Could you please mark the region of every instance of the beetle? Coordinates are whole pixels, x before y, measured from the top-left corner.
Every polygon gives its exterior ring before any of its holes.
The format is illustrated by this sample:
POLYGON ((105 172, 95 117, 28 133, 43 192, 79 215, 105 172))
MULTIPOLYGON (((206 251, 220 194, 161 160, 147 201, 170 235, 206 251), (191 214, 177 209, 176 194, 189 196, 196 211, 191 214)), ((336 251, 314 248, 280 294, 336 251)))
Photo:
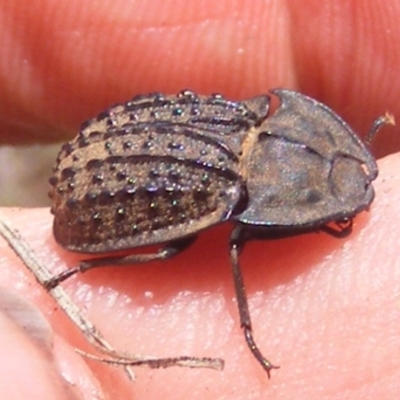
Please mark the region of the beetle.
MULTIPOLYGON (((112 107, 82 125, 79 134, 71 141, 63 145, 50 178, 54 237, 61 246, 73 252, 98 254, 99 258, 83 261, 76 267, 65 271, 47 281, 46 286, 51 289, 75 273, 106 265, 126 265, 170 258, 190 246, 201 231, 226 221, 234 222, 229 249, 241 327, 250 350, 269 376, 275 366, 264 357, 255 342, 239 260, 239 254, 247 240, 288 236, 314 230, 323 230, 336 236, 342 236, 350 232, 352 218, 371 204, 374 194, 372 182, 378 175, 377 165, 367 146, 340 117, 325 105, 301 93, 285 89, 275 89, 270 92, 280 100, 279 108, 269 117, 270 95, 263 95, 242 101, 230 101, 220 95, 200 96, 187 89, 173 96, 157 93, 136 97, 129 101, 112 107), (129 254, 129 250, 148 245, 161 245, 155 253, 129 254), (128 255, 106 255, 116 251, 127 251, 128 255), (338 229, 332 228, 330 222, 336 222, 338 229)), ((374 122, 367 137, 369 141, 381 126, 388 121, 388 117, 381 117, 374 122)))

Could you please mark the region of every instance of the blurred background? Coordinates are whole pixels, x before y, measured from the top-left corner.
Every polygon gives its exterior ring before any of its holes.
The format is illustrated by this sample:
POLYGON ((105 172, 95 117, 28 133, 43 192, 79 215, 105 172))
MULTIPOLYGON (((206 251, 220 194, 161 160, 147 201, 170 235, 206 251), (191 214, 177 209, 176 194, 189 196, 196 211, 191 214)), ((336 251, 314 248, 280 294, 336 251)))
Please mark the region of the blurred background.
POLYGON ((0 146, 0 206, 29 207, 41 207, 50 205, 50 200, 47 195, 49 188, 48 180, 51 175, 52 167, 54 163, 61 144, 53 144, 51 145, 13 146, 0 146))

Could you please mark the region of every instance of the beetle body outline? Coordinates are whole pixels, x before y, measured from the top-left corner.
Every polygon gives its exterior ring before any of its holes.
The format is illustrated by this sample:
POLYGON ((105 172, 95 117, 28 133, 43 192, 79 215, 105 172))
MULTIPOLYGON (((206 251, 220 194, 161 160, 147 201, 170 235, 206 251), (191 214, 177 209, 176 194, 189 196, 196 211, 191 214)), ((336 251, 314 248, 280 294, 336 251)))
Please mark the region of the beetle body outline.
MULTIPOLYGON (((241 324, 249 348, 268 374, 274 366, 262 355, 253 338, 250 316, 239 263, 239 254, 246 240, 260 237, 287 236, 309 230, 320 229, 335 233, 325 226, 330 222, 350 221, 356 214, 368 208, 374 197, 372 183, 378 172, 376 162, 366 146, 340 117, 325 105, 300 93, 284 89, 275 89, 270 92, 279 98, 281 104, 272 116, 268 116, 270 97, 264 95, 240 102, 228 101, 219 95, 199 96, 186 90, 175 96, 165 96, 159 93, 137 97, 127 103, 114 106, 83 124, 77 137, 62 147, 54 167, 50 195, 53 201, 54 235, 57 242, 70 251, 97 254, 132 249, 153 244, 165 245, 157 253, 102 257, 81 262, 78 267, 66 271, 49 280, 47 287, 54 287, 73 274, 97 267, 112 264, 125 265, 169 258, 188 247, 198 233, 214 225, 231 220, 236 225, 230 238, 230 253, 241 324)), ((376 120, 369 135, 373 135, 387 120, 383 118, 376 120)), ((336 234, 348 233, 352 226, 348 224, 336 234)))

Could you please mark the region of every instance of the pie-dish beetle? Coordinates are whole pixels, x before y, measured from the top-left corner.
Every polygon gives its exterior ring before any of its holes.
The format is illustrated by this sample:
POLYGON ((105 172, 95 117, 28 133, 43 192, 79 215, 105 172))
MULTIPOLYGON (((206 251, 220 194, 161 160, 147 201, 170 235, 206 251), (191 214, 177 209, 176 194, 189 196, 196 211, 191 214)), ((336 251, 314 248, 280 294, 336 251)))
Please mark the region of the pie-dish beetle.
MULTIPOLYGON (((136 97, 127 103, 114 106, 83 124, 77 137, 61 148, 50 181, 55 240, 63 247, 74 252, 97 254, 100 258, 82 261, 77 267, 63 272, 47 282, 47 287, 52 288, 73 274, 106 265, 128 265, 170 258, 188 247, 201 231, 226 221, 234 222, 229 248, 241 325, 249 348, 268 374, 274 366, 263 356, 254 340, 239 259, 239 254, 246 241, 256 238, 276 238, 320 229, 339 236, 350 232, 352 218, 371 204, 375 193, 371 184, 378 174, 377 165, 367 146, 340 117, 325 105, 300 93, 284 89, 271 90, 281 103, 275 112, 269 117, 270 95, 262 95, 243 101, 230 101, 219 95, 201 96, 187 90, 175 95, 152 94, 136 97), (129 250, 149 245, 161 245, 156 253, 129 254, 129 250), (116 251, 126 251, 127 255, 109 256, 116 251), (328 225, 336 221, 338 230, 328 225)), ((374 122, 367 137, 368 142, 383 124, 393 122, 385 115, 374 122)))

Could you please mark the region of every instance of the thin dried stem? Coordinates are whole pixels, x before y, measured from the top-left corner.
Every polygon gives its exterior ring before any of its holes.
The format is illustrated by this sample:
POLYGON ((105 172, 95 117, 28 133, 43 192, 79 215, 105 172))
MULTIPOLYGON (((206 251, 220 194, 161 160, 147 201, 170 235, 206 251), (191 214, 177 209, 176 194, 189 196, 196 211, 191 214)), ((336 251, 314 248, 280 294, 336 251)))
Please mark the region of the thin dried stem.
POLYGON ((58 285, 51 288, 46 288, 46 283, 53 278, 50 271, 38 261, 32 249, 30 249, 17 230, 11 227, 10 223, 6 222, 5 218, 0 213, 0 234, 14 251, 28 269, 34 276, 37 281, 50 295, 71 320, 78 328, 89 342, 99 351, 110 356, 111 358, 101 357, 76 349, 78 353, 90 359, 111 364, 123 366, 129 378, 134 380, 134 374, 130 367, 135 366, 142 366, 146 365, 151 368, 166 368, 175 366, 193 368, 208 368, 216 370, 222 370, 224 366, 224 362, 222 359, 189 357, 184 356, 158 359, 150 356, 129 356, 119 353, 104 339, 102 335, 92 322, 85 317, 81 310, 62 287, 58 285))

